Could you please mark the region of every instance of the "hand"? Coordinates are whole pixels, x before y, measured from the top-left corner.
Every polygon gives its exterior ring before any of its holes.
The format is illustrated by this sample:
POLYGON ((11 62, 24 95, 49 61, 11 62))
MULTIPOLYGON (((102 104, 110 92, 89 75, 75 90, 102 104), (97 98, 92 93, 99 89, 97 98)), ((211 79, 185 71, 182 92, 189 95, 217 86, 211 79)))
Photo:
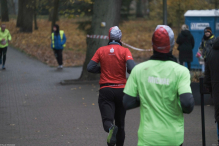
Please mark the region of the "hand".
POLYGON ((1 42, 2 45, 5 45, 6 43, 5 39, 4 41, 3 39, 1 42))

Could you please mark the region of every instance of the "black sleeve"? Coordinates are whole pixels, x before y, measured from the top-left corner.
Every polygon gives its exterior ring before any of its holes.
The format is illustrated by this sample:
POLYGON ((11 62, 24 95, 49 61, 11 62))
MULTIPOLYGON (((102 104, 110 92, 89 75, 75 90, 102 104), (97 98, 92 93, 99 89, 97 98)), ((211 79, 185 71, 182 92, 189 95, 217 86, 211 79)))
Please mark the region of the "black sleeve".
POLYGON ((185 113, 188 114, 192 112, 194 107, 194 99, 192 94, 190 93, 184 93, 186 94, 181 94, 180 97, 181 106, 184 114, 185 113))
POLYGON ((180 33, 177 38, 176 43, 180 45, 181 44, 180 37, 180 33))
POLYGON ((200 46, 201 46, 201 49, 205 48, 204 47, 203 43, 204 45, 203 39, 200 46))
POLYGON ((136 64, 135 63, 133 60, 127 60, 127 71, 130 75, 132 69, 133 69, 136 64))
MULTIPOLYGON (((187 114, 191 113, 194 107, 194 99, 192 94, 190 93, 186 93, 181 95, 180 94, 180 99, 182 110, 183 108, 183 113, 187 113, 187 114)), ((123 98, 123 105, 126 110, 127 110, 139 107, 140 105, 140 101, 138 97, 133 97, 126 94, 125 94, 123 98)))
MULTIPOLYGON (((209 88, 211 88, 211 79, 210 72, 208 59, 207 58, 205 66, 204 79, 204 84, 209 88)), ((209 58, 209 57, 208 56, 208 58, 209 58)))
POLYGON ((126 94, 123 96, 123 105, 126 110, 127 110, 139 107, 140 106, 140 102, 139 97, 133 97, 126 94))
POLYGON ((191 34, 192 39, 191 41, 192 45, 192 48, 194 48, 195 43, 194 38, 191 34))
POLYGON ((99 63, 94 62, 96 61, 91 60, 87 66, 87 71, 93 73, 101 73, 101 67, 97 64, 99 63))

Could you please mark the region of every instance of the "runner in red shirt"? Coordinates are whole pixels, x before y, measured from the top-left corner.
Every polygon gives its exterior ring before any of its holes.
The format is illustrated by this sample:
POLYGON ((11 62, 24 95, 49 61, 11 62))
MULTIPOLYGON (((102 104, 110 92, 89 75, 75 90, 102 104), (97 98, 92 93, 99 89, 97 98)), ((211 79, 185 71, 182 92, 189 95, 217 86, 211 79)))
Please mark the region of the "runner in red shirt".
POLYGON ((114 146, 116 143, 116 146, 124 146, 125 133, 124 129, 125 117, 126 111, 123 106, 123 94, 124 96, 123 90, 125 86, 126 82, 126 63, 127 65, 127 72, 130 73, 132 69, 135 65, 132 55, 128 48, 122 47, 122 43, 120 42, 122 35, 121 30, 116 26, 109 29, 109 38, 110 40, 107 46, 101 47, 97 50, 87 67, 88 72, 95 73, 100 73, 100 82, 99 99, 98 101, 102 119, 104 130, 109 133, 107 140, 108 146, 114 146), (97 65, 100 63, 101 67, 97 65), (115 125, 113 124, 115 119, 115 125))

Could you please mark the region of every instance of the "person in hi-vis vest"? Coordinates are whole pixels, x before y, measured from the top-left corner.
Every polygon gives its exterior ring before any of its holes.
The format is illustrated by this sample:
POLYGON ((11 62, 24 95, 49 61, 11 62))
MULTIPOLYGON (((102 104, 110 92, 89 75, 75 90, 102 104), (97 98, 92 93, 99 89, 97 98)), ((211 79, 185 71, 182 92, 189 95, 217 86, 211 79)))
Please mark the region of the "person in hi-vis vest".
POLYGON ((59 26, 58 25, 54 25, 53 30, 51 37, 51 47, 54 51, 55 56, 57 60, 59 66, 57 67, 60 69, 61 69, 64 67, 62 66, 63 64, 62 52, 64 48, 66 45, 65 46, 66 41, 66 37, 64 32, 63 30, 59 30, 59 26))

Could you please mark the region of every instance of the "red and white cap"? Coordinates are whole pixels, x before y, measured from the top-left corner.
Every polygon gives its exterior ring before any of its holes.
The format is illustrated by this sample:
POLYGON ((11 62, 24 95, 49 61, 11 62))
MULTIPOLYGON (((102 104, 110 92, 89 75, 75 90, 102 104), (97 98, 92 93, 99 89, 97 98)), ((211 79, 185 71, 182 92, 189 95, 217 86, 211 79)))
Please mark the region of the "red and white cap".
POLYGON ((172 51, 175 43, 174 34, 172 30, 169 26, 165 25, 158 25, 156 28, 152 38, 152 45, 154 50, 161 53, 168 53, 172 51))
POLYGON ((111 27, 109 31, 109 39, 116 40, 121 40, 122 34, 122 33, 118 26, 113 26, 115 27, 111 27))

